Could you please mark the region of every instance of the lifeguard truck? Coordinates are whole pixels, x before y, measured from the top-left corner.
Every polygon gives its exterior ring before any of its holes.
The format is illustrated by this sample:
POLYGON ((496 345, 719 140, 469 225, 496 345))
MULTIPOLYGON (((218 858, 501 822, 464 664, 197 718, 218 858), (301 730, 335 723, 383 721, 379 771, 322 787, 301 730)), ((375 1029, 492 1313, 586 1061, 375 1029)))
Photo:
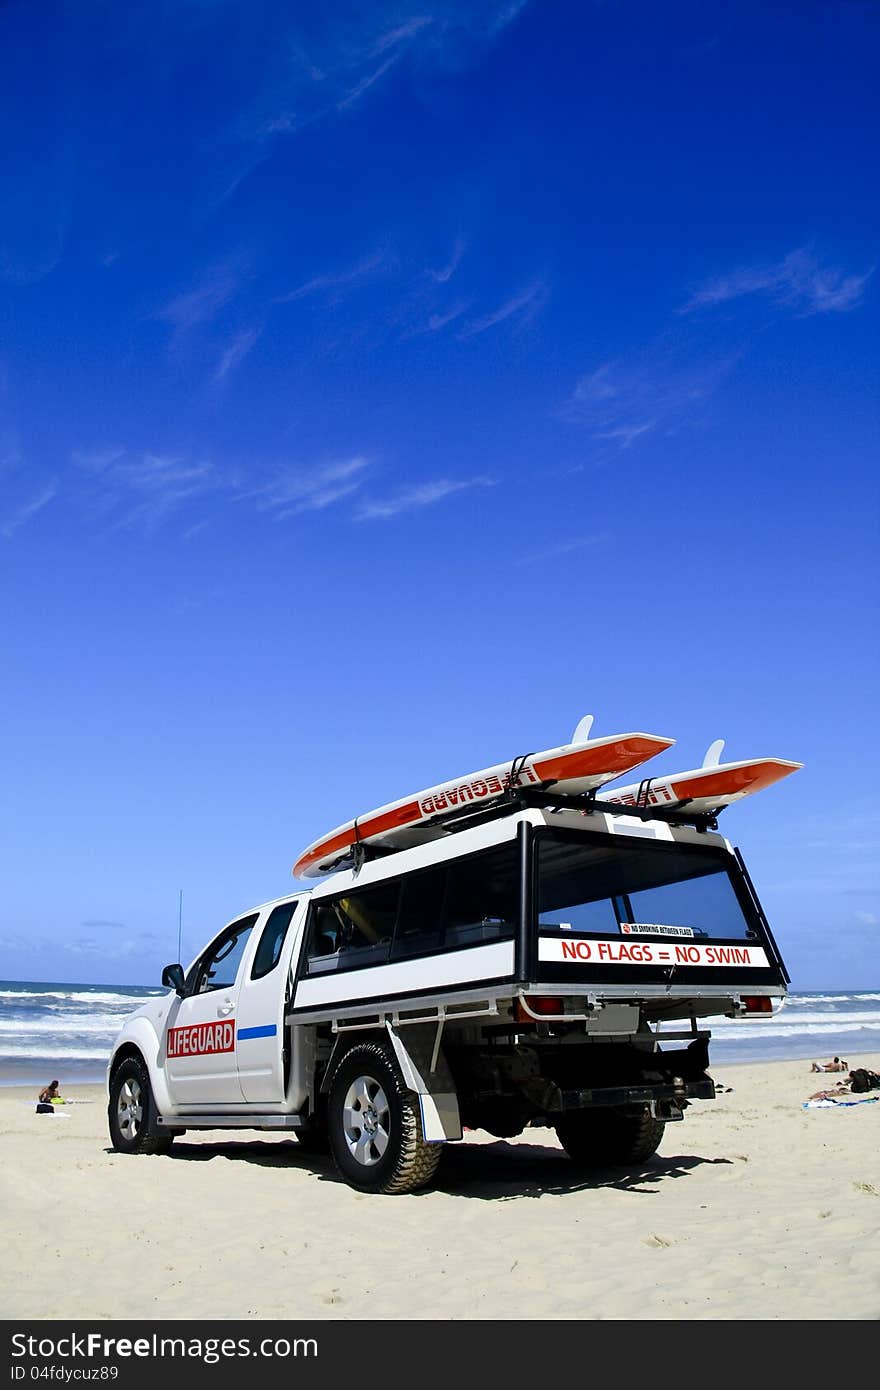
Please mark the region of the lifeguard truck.
POLYGON ((763 1018, 780 1008, 789 978, 741 855, 716 829, 720 809, 777 781, 802 765, 773 758, 720 764, 721 743, 713 744, 701 768, 610 789, 606 786, 674 742, 642 732, 591 740, 591 716, 580 722, 571 743, 444 783, 348 822, 308 847, 293 866, 302 887, 229 920, 186 969, 176 962, 162 972, 167 992, 129 1016, 114 1044, 106 1076, 112 1147, 123 1153, 163 1153, 187 1130, 241 1129, 291 1132, 308 1151, 329 1147, 341 1178, 363 1192, 403 1194, 433 1181, 445 1147, 471 1128, 510 1138, 530 1125, 552 1126, 573 1163, 588 1168, 643 1165, 692 1100, 712 1100, 708 1023, 714 1018, 763 1018))

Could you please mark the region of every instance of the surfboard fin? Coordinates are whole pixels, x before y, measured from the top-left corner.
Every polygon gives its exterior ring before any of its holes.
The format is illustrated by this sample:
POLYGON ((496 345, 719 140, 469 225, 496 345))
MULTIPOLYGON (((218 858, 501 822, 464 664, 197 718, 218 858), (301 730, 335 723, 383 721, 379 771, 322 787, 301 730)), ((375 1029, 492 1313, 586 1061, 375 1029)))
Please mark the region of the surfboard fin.
POLYGON ((717 767, 720 762, 721 755, 725 746, 725 739, 716 739, 709 747, 705 755, 701 767, 706 768, 717 767))
POLYGON ((575 729, 570 742, 572 744, 584 743, 588 741, 594 720, 593 714, 588 714, 581 719, 575 729))

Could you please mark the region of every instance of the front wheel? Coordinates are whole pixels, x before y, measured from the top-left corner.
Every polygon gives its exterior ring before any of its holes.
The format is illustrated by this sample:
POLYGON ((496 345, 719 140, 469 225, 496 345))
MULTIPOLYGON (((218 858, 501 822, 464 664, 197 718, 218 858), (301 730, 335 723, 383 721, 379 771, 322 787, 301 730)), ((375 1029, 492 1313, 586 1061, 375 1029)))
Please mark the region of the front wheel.
POLYGON ((112 1146, 117 1152, 157 1154, 169 1152, 174 1135, 160 1132, 157 1127, 157 1111, 146 1067, 139 1057, 127 1057, 112 1074, 109 1093, 108 1118, 112 1146))
POLYGON ((654 1118, 646 1105, 637 1111, 599 1108, 568 1112, 556 1125, 556 1133, 563 1147, 572 1159, 581 1166, 597 1168, 641 1163, 654 1154, 662 1139, 666 1122, 654 1118))
POLYGON ((442 1156, 443 1145, 425 1143, 417 1096, 406 1088, 394 1055, 382 1042, 369 1042, 353 1046, 337 1067, 330 1086, 327 1115, 330 1148, 337 1170, 347 1183, 358 1190, 375 1193, 403 1193, 425 1187, 432 1180, 442 1156))

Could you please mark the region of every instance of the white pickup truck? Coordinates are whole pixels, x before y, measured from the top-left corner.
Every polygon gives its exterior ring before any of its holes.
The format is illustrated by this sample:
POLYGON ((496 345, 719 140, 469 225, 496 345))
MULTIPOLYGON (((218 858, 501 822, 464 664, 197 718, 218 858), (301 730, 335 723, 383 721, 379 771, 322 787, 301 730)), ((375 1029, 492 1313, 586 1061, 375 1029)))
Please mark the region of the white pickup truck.
POLYGON ((464 1126, 508 1138, 532 1124, 552 1126, 571 1159, 580 1166, 640 1165, 655 1151, 668 1121, 681 1120, 689 1101, 716 1095, 708 1070, 709 1019, 772 1015, 785 997, 788 975, 739 852, 717 832, 714 818, 594 800, 578 806, 544 791, 509 790, 500 803, 432 840, 372 857, 360 852, 315 886, 255 907, 224 926, 186 970, 178 963, 165 968, 161 981, 169 990, 129 1016, 114 1044, 107 1074, 109 1130, 116 1151, 166 1153, 175 1136, 194 1129, 248 1129, 292 1132, 307 1149, 329 1147, 341 1178, 360 1191, 398 1193, 424 1187, 433 1180, 446 1144, 461 1139, 464 1126))

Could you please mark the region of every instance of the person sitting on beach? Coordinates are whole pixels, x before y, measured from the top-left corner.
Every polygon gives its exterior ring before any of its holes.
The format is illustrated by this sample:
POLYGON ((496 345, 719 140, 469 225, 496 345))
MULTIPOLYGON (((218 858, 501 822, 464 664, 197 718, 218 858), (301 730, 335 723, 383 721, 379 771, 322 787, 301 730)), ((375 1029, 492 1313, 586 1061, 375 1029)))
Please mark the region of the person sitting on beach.
POLYGON ((36 1113, 54 1113, 54 1107, 65 1103, 59 1092, 59 1082, 56 1078, 40 1091, 36 1107, 36 1113))
POLYGON ((840 1072, 848 1070, 848 1063, 835 1056, 831 1061, 823 1063, 813 1062, 811 1068, 812 1072, 820 1072, 824 1073, 831 1072, 840 1072))

